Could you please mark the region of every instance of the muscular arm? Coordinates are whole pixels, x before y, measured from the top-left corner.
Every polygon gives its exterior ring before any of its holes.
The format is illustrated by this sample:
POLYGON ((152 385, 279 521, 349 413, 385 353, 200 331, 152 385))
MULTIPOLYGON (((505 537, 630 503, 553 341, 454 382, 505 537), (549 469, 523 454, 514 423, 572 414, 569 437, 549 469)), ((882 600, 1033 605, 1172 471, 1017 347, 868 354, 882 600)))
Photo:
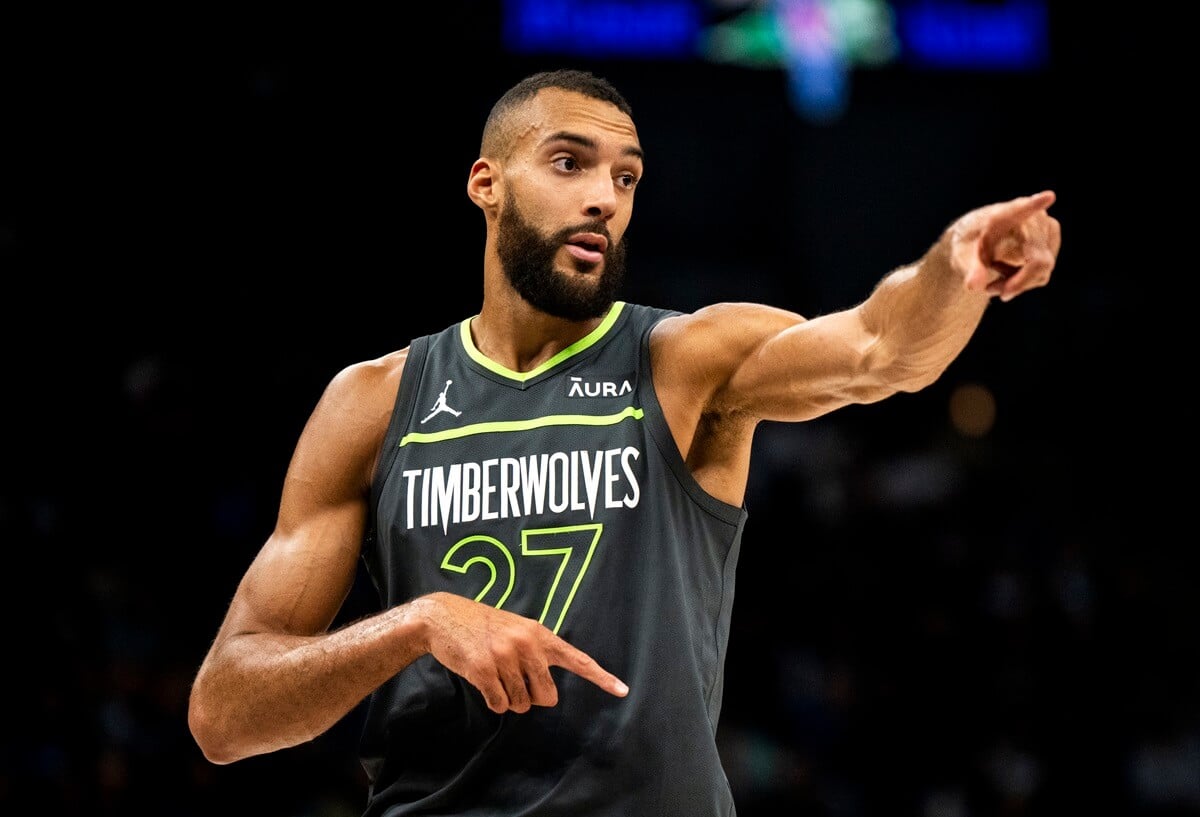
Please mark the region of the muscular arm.
POLYGON ((950 225, 919 261, 890 272, 864 301, 853 308, 807 320, 791 312, 753 304, 721 304, 664 322, 656 331, 653 356, 656 385, 675 438, 693 473, 711 493, 734 504, 742 501, 753 431, 761 420, 798 421, 814 418, 851 403, 871 403, 902 391, 916 391, 934 382, 965 347, 993 296, 1006 300, 1048 282, 1060 247, 1059 223, 1045 212, 1055 198, 1050 191, 972 210, 950 225))
POLYGON ((331 381, 300 436, 285 478, 276 526, 239 584, 216 637, 194 681, 189 708, 189 726, 208 759, 222 763, 308 741, 333 726, 375 687, 420 655, 417 626, 409 608, 401 607, 327 633, 354 580, 364 526, 370 479, 389 416, 403 362, 399 355, 347 368, 331 381))
POLYGON ((276 527, 239 584, 219 631, 196 676, 189 701, 188 726, 209 761, 225 763, 305 743, 328 730, 382 683, 427 653, 477 688, 491 710, 521 712, 558 703, 550 666, 564 667, 619 697, 628 693, 624 683, 535 620, 447 593, 432 593, 328 632, 355 578, 368 509, 369 489, 403 368, 404 352, 346 368, 330 383, 301 434, 286 475, 276 527))

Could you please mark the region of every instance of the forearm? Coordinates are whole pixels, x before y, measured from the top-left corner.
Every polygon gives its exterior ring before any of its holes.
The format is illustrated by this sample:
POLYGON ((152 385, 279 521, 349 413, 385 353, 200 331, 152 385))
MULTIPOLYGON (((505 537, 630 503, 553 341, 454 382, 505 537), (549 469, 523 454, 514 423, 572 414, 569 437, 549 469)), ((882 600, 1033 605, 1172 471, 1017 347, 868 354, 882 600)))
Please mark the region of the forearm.
POLYGON ((963 274, 952 262, 950 242, 945 234, 917 263, 895 270, 883 279, 859 309, 862 320, 876 340, 876 348, 872 356, 875 379, 898 391, 916 391, 934 382, 961 352, 977 328, 991 297, 986 291, 971 291, 965 286, 963 274))
POLYGON ((231 635, 210 654, 195 681, 189 707, 189 724, 196 741, 210 761, 223 764, 301 744, 327 731, 382 683, 423 655, 422 632, 409 604, 357 622, 333 632, 312 637, 269 633, 231 635))

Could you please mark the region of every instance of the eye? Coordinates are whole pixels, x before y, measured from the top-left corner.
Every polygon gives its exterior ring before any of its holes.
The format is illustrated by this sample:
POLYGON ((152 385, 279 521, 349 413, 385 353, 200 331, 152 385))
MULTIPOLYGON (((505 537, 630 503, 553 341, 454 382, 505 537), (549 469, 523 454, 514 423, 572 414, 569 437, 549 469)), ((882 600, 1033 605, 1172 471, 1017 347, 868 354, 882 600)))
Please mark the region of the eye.
POLYGON ((557 158, 552 161, 552 165, 556 168, 565 172, 574 172, 580 169, 580 163, 572 156, 563 156, 557 158))
POLYGON ((626 173, 618 176, 617 179, 619 185, 627 189, 633 189, 638 183, 639 179, 631 173, 626 173))

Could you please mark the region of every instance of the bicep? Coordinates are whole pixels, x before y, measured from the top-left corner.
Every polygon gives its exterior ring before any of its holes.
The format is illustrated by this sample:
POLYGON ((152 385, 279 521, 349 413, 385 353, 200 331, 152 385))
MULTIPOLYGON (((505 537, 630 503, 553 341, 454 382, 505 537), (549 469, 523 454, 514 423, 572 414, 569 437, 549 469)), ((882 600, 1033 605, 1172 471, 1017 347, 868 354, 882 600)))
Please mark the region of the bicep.
POLYGON ((767 328, 739 362, 729 381, 727 392, 729 401, 760 420, 797 421, 811 419, 851 403, 871 402, 886 396, 889 390, 872 376, 879 347, 876 335, 866 327, 857 308, 825 315, 809 320, 798 320, 789 325, 767 328))
POLYGON ((328 388, 300 435, 286 474, 276 524, 240 582, 218 638, 265 632, 310 636, 327 630, 354 584, 366 518, 370 479, 391 403, 374 401, 345 377, 328 388))
POLYGON ((351 588, 355 577, 363 524, 361 502, 347 502, 337 506, 320 506, 300 516, 288 528, 276 528, 255 557, 237 589, 222 635, 270 632, 294 635, 314 635, 325 631, 334 619, 351 588))

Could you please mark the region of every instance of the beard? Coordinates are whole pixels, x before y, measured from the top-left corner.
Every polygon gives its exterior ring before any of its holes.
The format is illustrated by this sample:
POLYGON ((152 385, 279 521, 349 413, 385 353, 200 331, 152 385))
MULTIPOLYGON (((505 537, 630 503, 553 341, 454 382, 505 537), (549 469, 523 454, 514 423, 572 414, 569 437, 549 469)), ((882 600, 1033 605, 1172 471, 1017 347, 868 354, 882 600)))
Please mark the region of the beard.
MULTIPOLYGON (((510 192, 498 221, 497 252, 506 277, 522 298, 539 310, 557 318, 578 321, 602 317, 608 312, 623 281, 625 270, 625 245, 611 240, 605 223, 599 220, 565 228, 548 237, 542 235, 519 212, 510 192), (555 257, 570 236, 580 232, 591 232, 603 235, 609 240, 600 271, 580 280, 557 271, 554 266, 555 257)), ((576 260, 576 264, 581 270, 595 265, 576 260)))

